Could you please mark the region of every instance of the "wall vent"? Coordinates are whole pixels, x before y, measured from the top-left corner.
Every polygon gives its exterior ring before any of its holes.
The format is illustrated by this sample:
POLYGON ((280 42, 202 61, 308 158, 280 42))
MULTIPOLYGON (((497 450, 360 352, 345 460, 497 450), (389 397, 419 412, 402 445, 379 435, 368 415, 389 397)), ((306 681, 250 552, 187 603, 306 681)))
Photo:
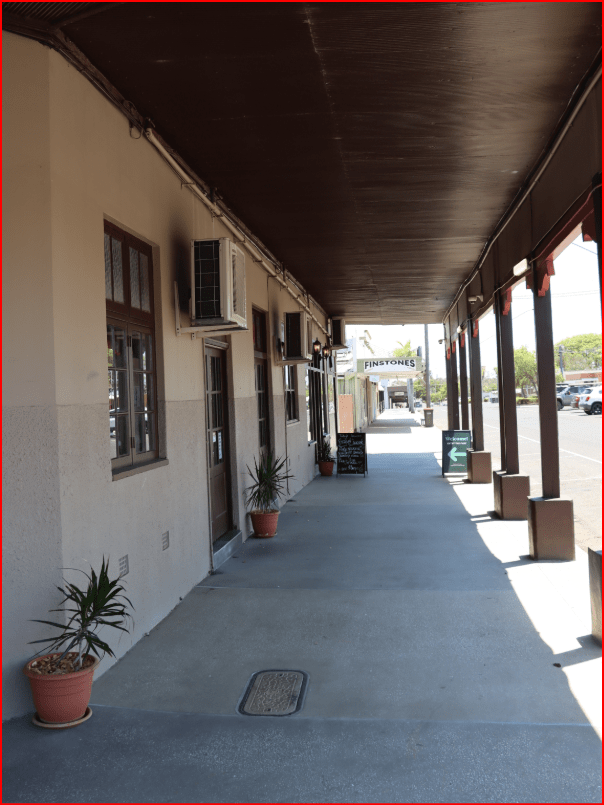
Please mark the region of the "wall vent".
POLYGON ((168 550, 169 546, 169 531, 168 531, 163 534, 162 535, 162 551, 168 550))
POLYGON ((128 554, 119 559, 119 576, 122 577, 129 573, 129 563, 128 554))

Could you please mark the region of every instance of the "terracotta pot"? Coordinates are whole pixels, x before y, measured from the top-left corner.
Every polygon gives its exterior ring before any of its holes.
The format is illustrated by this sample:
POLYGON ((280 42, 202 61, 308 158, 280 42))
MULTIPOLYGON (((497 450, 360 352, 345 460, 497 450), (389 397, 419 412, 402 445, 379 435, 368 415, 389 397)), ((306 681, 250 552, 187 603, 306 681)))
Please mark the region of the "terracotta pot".
POLYGON ((255 537, 265 538, 272 537, 276 534, 279 511, 265 513, 259 512, 254 512, 250 513, 255 537))
POLYGON ((334 463, 333 461, 326 462, 322 461, 318 461, 320 473, 323 476, 332 476, 333 473, 334 463))
POLYGON ((99 658, 93 657, 94 662, 80 671, 59 675, 47 675, 37 674, 30 670, 31 663, 46 657, 59 656, 58 652, 31 660, 23 669, 25 674, 29 679, 35 706, 37 713, 41 720, 51 723, 66 723, 78 720, 85 714, 91 695, 91 691, 94 672, 99 663, 99 658))

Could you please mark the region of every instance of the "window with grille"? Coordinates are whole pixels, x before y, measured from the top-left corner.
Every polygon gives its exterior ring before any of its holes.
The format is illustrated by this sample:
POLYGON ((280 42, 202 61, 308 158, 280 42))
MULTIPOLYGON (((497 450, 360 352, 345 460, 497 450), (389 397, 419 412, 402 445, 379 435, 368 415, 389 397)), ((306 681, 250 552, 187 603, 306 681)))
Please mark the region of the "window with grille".
POLYGON ((157 383, 151 246, 105 221, 104 243, 107 322, 107 339, 110 455, 113 469, 122 469, 158 458, 157 402, 157 383))
POLYGON ((298 421, 297 398, 297 390, 296 385, 297 367, 294 365, 288 365, 284 367, 284 382, 285 404, 286 422, 298 421))

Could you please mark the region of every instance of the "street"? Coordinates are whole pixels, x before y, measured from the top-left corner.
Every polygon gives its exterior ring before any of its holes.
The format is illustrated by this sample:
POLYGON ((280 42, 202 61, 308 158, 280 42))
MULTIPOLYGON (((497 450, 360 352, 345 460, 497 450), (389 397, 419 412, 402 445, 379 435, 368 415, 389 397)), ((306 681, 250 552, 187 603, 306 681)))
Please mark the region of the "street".
MULTIPOLYGON (((576 545, 586 551, 588 547, 599 550, 602 546, 602 499, 601 495, 602 467, 601 443, 602 439, 602 416, 588 416, 582 411, 565 407, 558 415, 560 458, 561 497, 569 497, 574 501, 575 533, 576 545)), ((531 495, 537 496, 541 494, 541 472, 539 418, 539 406, 517 406, 519 443, 520 473, 530 475, 531 495)), ((493 469, 500 469, 499 410, 496 404, 483 403, 485 450, 491 452, 493 469)), ((434 410, 434 424, 442 429, 447 429, 447 407, 435 405, 434 410)))

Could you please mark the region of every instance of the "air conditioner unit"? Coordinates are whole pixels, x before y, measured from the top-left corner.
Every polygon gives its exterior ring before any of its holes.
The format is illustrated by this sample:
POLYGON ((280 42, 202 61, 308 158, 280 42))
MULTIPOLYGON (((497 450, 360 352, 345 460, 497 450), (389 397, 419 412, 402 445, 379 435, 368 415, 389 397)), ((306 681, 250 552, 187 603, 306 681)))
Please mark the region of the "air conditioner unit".
POLYGON ((348 348, 345 337, 345 322, 344 318, 332 318, 332 339, 331 350, 343 350, 348 348))
POLYGON ((201 327, 213 331, 228 329, 234 330, 247 328, 246 307, 245 256, 242 250, 227 237, 213 239, 204 239, 192 240, 191 251, 191 324, 195 327, 201 327))
POLYGON ((308 363, 312 358, 309 337, 309 330, 307 322, 307 314, 301 310, 300 312, 284 313, 285 319, 283 357, 283 363, 289 364, 308 363))

